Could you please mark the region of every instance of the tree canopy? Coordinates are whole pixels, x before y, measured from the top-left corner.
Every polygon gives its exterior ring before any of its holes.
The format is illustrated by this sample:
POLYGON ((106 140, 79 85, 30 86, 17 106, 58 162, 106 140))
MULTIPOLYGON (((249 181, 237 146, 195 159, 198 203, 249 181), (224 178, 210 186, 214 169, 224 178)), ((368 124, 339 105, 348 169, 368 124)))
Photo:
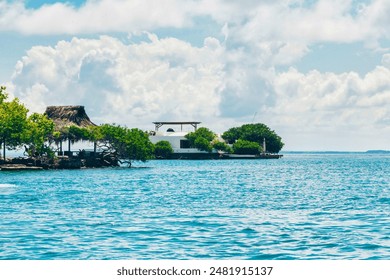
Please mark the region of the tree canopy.
POLYGON ((233 153, 233 149, 228 145, 224 142, 222 142, 218 140, 215 140, 212 142, 212 146, 215 150, 220 151, 221 151, 229 153, 233 153))
POLYGON ((212 146, 211 142, 215 139, 216 135, 216 134, 207 128, 203 127, 202 127, 193 132, 188 133, 185 137, 189 140, 190 144, 190 146, 198 149, 202 151, 204 151, 211 152, 213 147, 212 146))
POLYGON ((54 157, 54 153, 50 146, 48 142, 49 139, 53 138, 54 126, 53 120, 48 119, 44 114, 33 113, 27 120, 27 126, 23 135, 23 142, 26 146, 26 150, 29 156, 40 156, 45 155, 50 157, 54 157))
POLYGON ((267 152, 266 151, 263 152, 277 153, 281 150, 284 145, 280 136, 278 135, 272 130, 264 124, 258 123, 256 124, 245 124, 240 127, 234 127, 223 133, 222 138, 230 144, 234 143, 239 139, 257 143, 261 146, 265 138, 267 152))
POLYGON ((233 150, 235 154, 259 154, 262 150, 262 149, 259 143, 245 140, 241 139, 238 139, 233 145, 233 150))
POLYGON ((0 142, 2 146, 3 150, 3 155, 4 161, 6 154, 6 148, 11 149, 15 149, 20 146, 23 142, 23 134, 27 126, 27 115, 28 109, 15 98, 11 101, 6 101, 9 95, 5 92, 6 88, 2 86, 0 88, 0 142))
POLYGON ((136 128, 131 129, 113 124, 105 124, 96 129, 93 135, 100 144, 100 147, 103 148, 110 153, 114 155, 119 159, 126 161, 131 167, 131 162, 135 160, 145 161, 153 158, 154 149, 154 145, 149 139, 148 134, 141 130, 136 128))
POLYGON ((166 159, 170 157, 172 155, 173 151, 172 147, 169 141, 160 141, 155 144, 155 157, 158 158, 162 158, 166 159))
POLYGON ((99 126, 80 127, 75 125, 70 126, 62 129, 61 134, 63 135, 60 139, 67 139, 73 142, 80 141, 90 141, 95 143, 95 147, 99 147, 102 152, 103 159, 114 164, 114 163, 118 161, 127 163, 131 166, 132 161, 145 161, 154 157, 154 146, 149 139, 148 134, 137 128, 129 129, 129 128, 114 124, 104 124, 99 126))

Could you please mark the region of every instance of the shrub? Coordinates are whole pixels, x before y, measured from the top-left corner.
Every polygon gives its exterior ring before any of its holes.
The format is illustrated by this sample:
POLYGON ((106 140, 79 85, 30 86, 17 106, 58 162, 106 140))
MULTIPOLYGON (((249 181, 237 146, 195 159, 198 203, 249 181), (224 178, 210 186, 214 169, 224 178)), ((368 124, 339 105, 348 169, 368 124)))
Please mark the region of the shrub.
POLYGON ((217 150, 222 151, 229 153, 232 153, 233 151, 231 147, 224 142, 218 142, 220 141, 213 143, 213 148, 217 150))
POLYGON ((273 153, 277 153, 281 150, 284 145, 280 136, 278 135, 272 130, 264 124, 258 123, 256 124, 246 124, 239 127, 234 127, 223 133, 222 138, 230 144, 234 143, 238 140, 244 140, 252 142, 256 142, 260 145, 262 145, 265 139, 267 151, 273 153))
POLYGON ((235 154, 259 154, 261 150, 259 143, 245 140, 238 139, 233 145, 233 149, 235 154))
POLYGON ((171 144, 167 141, 160 141, 155 144, 155 157, 158 158, 164 158, 164 159, 168 158, 172 155, 173 151, 171 144))
POLYGON ((196 138, 194 142, 194 146, 198 149, 202 151, 212 152, 212 147, 210 141, 202 137, 198 137, 200 138, 196 138))
POLYGON ((189 141, 190 142, 190 146, 198 149, 202 151, 212 152, 212 148, 211 141, 213 141, 216 136, 214 132, 213 132, 207 128, 202 127, 193 132, 190 133, 185 136, 189 141))

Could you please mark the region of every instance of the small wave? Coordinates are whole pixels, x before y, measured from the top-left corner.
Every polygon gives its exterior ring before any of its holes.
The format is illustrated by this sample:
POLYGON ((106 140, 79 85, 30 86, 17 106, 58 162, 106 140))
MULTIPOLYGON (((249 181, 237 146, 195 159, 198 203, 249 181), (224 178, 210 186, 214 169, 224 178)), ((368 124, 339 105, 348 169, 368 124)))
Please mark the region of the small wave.
POLYGON ((248 227, 240 231, 243 233, 249 234, 253 233, 257 233, 258 232, 254 229, 248 227))
POLYGON ((254 256, 249 258, 249 260, 287 260, 294 259, 294 257, 287 254, 277 253, 266 253, 257 255, 254 256))
POLYGON ((16 188, 17 186, 13 184, 10 184, 6 183, 4 184, 0 184, 0 195, 4 196, 5 195, 10 195, 16 192, 16 188))
POLYGON ((329 213, 321 211, 317 211, 319 212, 314 212, 308 215, 313 216, 319 216, 328 215, 329 213))
POLYGON ((13 184, 9 184, 5 183, 7 184, 0 184, 0 188, 12 188, 17 186, 13 184))
POLYGON ((390 198, 388 197, 382 197, 384 198, 380 198, 378 201, 381 203, 385 204, 389 204, 390 202, 390 198))
POLYGON ((375 244, 370 244, 366 243, 368 244, 363 244, 355 246, 357 247, 364 250, 371 250, 369 251, 374 250, 381 249, 382 247, 381 245, 375 244))

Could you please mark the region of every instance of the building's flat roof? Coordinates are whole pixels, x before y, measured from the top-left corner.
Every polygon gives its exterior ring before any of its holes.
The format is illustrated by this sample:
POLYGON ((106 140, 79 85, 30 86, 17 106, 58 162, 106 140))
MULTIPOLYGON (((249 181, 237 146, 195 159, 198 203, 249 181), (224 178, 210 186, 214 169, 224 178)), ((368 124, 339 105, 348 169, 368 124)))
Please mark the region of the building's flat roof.
POLYGON ((189 121, 191 122, 153 122, 153 124, 163 124, 161 125, 170 124, 176 125, 187 124, 189 125, 194 124, 199 124, 202 122, 189 121))
POLYGON ((158 130, 158 129, 164 125, 181 125, 181 129, 182 131, 183 125, 190 125, 194 127, 196 131, 197 127, 197 125, 201 123, 202 122, 190 121, 186 121, 184 122, 153 122, 154 125, 155 123, 155 128, 157 132, 158 130))

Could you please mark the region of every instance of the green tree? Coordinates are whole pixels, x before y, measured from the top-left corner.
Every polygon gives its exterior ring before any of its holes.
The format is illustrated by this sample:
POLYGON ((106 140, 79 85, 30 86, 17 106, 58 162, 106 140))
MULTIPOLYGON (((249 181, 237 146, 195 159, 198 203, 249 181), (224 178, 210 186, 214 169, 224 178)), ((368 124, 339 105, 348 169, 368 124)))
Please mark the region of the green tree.
POLYGON ((102 139, 103 137, 102 132, 99 126, 92 126, 88 127, 88 140, 93 142, 94 144, 94 152, 96 155, 97 149, 97 144, 98 140, 102 139))
POLYGON ((212 143, 213 148, 219 151, 223 151, 228 153, 232 153, 233 151, 231 147, 224 142, 217 141, 212 143))
POLYGON ((0 104, 1 104, 8 98, 8 94, 6 92, 6 87, 2 86, 0 86, 0 104))
POLYGON ((137 160, 138 161, 142 161, 144 162, 148 160, 153 158, 154 152, 154 146, 152 142, 150 142, 148 134, 141 130, 137 128, 133 128, 131 129, 127 129, 126 134, 126 151, 127 159, 133 161, 137 160))
POLYGON ((27 151, 29 156, 40 156, 45 155, 50 157, 54 157, 54 153, 48 144, 50 139, 53 139, 54 126, 54 122, 46 117, 45 115, 35 113, 28 117, 27 124, 25 131, 23 135, 23 141, 27 147, 27 151))
POLYGON ((102 130, 100 126, 90 126, 86 129, 88 130, 88 135, 87 140, 92 141, 97 141, 103 139, 103 134, 102 130))
POLYGON ((223 133, 222 138, 226 140, 226 141, 231 144, 240 139, 258 143, 261 147, 265 138, 267 152, 277 153, 281 150, 284 145, 280 136, 278 135, 272 130, 264 124, 259 123, 257 124, 246 124, 239 127, 234 127, 223 133))
POLYGON ((262 149, 261 148, 259 144, 260 143, 248 141, 246 140, 238 139, 233 145, 233 150, 235 154, 253 154, 255 155, 260 153, 262 149))
POLYGON ((222 138, 229 144, 233 144, 234 142, 240 138, 241 134, 241 128, 239 127, 235 127, 231 128, 227 131, 222 134, 222 138))
POLYGON ((172 155, 173 151, 172 147, 169 141, 160 141, 156 143, 154 148, 155 152, 155 157, 158 158, 164 158, 164 159, 168 158, 172 155))
POLYGON ((68 140, 68 149, 70 152, 71 148, 71 144, 74 144, 75 142, 82 141, 94 141, 95 135, 95 130, 92 129, 96 126, 86 127, 81 127, 76 125, 72 125, 70 126, 61 128, 60 131, 55 131, 52 136, 51 140, 60 145, 60 152, 62 152, 62 142, 66 140, 68 140))
POLYGON ((22 144, 23 140, 23 134, 25 129, 27 125, 27 115, 28 109, 15 98, 11 101, 7 102, 8 95, 5 87, 1 86, 0 89, 0 142, 3 149, 3 158, 5 161, 6 155, 6 148, 11 149, 16 149, 22 144))
POLYGON ((89 129, 84 127, 81 127, 73 125, 69 127, 67 133, 68 133, 68 137, 72 142, 83 141, 87 141, 91 139, 91 133, 89 129))
POLYGON ((154 154, 154 146, 149 139, 148 134, 139 129, 135 128, 131 129, 117 125, 103 124, 105 125, 100 126, 100 139, 98 139, 101 148, 105 149, 105 151, 121 160, 128 163, 130 167, 132 162, 133 161, 138 160, 143 162, 152 158, 154 154))
POLYGON ((190 144, 190 146, 198 149, 202 151, 212 152, 212 146, 211 142, 215 139, 216 135, 216 134, 207 128, 203 127, 202 127, 193 132, 188 133, 185 137, 189 140, 190 144))
POLYGON ((200 137, 199 137, 194 140, 194 144, 193 146, 201 151, 205 151, 211 153, 212 151, 212 147, 210 141, 209 142, 206 138, 200 137))

